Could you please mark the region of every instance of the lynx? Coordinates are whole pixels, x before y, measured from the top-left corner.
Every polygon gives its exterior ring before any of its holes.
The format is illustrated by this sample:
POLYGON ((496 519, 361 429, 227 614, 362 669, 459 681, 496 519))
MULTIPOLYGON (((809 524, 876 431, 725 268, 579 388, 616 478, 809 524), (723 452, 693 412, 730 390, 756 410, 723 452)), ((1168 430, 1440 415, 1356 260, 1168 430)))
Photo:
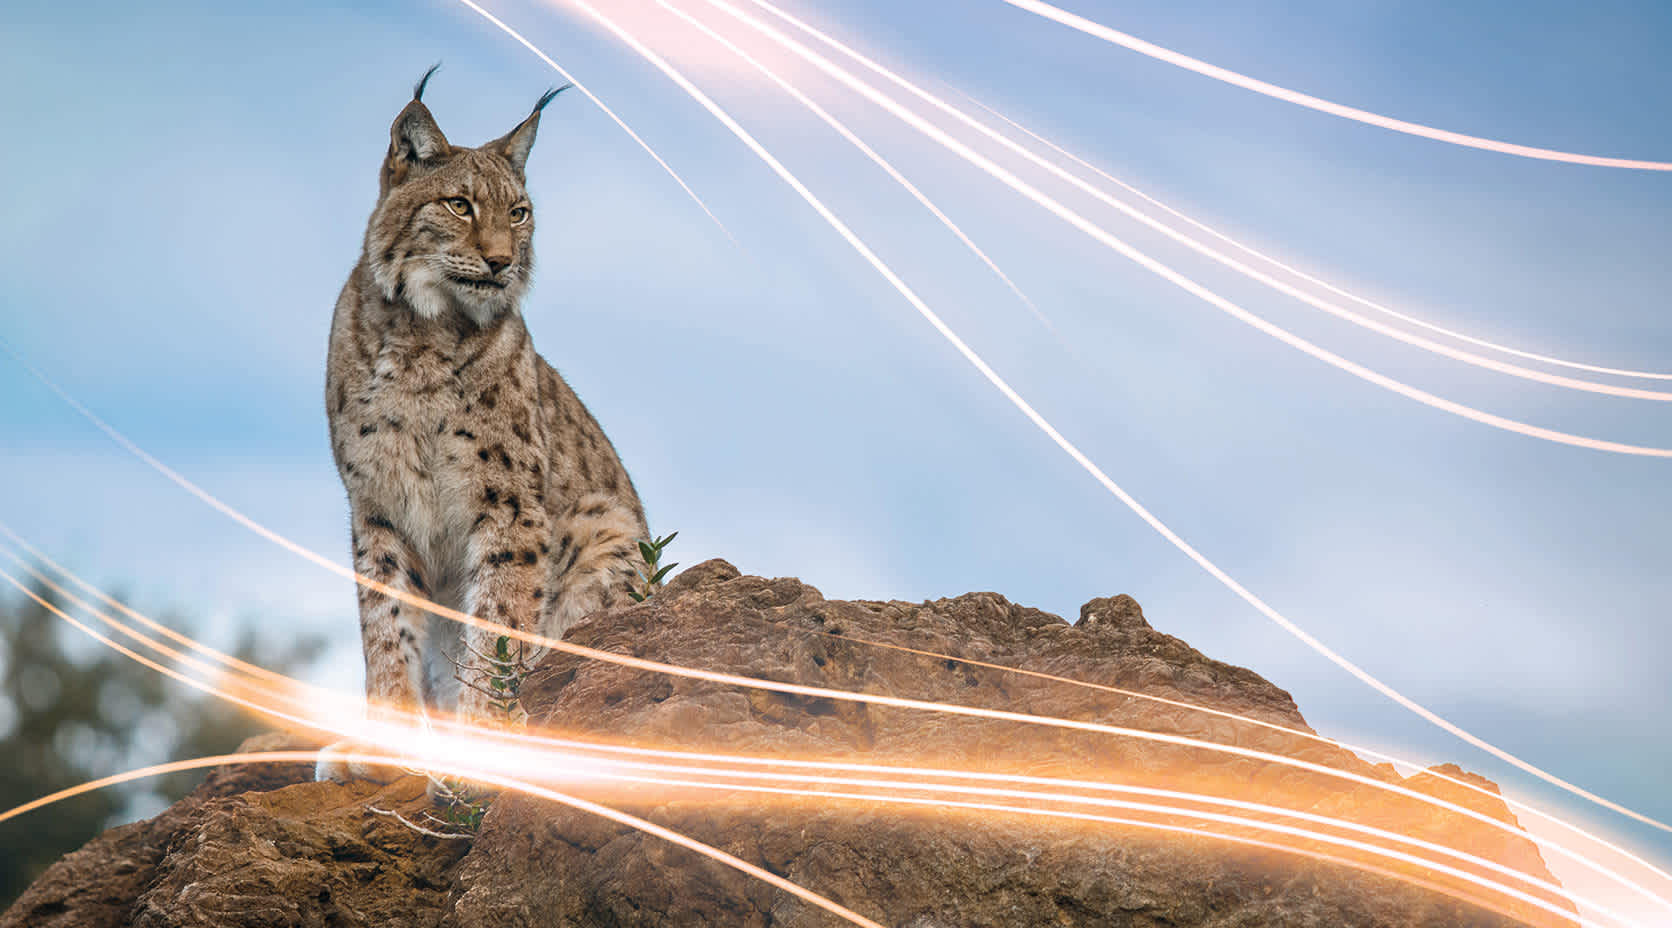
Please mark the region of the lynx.
MULTIPOLYGON (((648 536, 642 504, 611 442, 571 388, 534 349, 519 306, 531 280, 534 213, 525 188, 525 169, 543 108, 562 88, 543 95, 529 116, 504 136, 475 149, 451 145, 421 99, 433 67, 395 120, 361 256, 336 303, 329 341, 325 397, 332 449, 349 501, 355 570, 390 587, 500 624, 557 638, 579 618, 625 600, 634 576, 637 540, 648 536)), ((398 710, 450 711, 471 722, 488 718, 489 698, 476 688, 458 683, 485 678, 494 638, 361 586, 359 606, 368 705, 398 710)), ((315 772, 323 780, 375 775, 374 770, 337 761, 328 749, 315 772)))

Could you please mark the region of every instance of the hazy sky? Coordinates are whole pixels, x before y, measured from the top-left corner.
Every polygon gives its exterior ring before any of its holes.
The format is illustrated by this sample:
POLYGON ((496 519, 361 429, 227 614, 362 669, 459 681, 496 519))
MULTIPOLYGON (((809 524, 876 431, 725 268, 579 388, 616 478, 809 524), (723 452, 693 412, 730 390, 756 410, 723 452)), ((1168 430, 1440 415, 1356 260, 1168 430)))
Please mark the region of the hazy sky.
MULTIPOLYGON (((1669 532, 1672 462, 1565 447, 1471 423, 1354 379, 1260 333, 1093 242, 804 66, 771 59, 922 187, 1034 300, 1056 334, 892 181, 782 94, 647 1, 607 4, 739 117, 1025 397, 1118 482, 1228 573, 1327 644, 1455 722, 1557 774, 1662 820, 1672 819, 1669 532)), ((541 271, 524 309, 537 343, 610 431, 676 561, 725 556, 747 573, 800 576, 830 596, 919 600, 985 589, 1071 617, 1092 596, 1131 592, 1158 628, 1285 686, 1321 732, 1475 768, 1538 799, 1551 794, 1391 705, 1254 612, 1137 519, 1021 416, 747 149, 658 72, 565 6, 522 0, 491 4, 628 120, 726 224, 729 239, 648 156, 578 93, 548 108, 529 168, 541 271)), ((475 145, 512 127, 556 74, 459 4, 21 3, 0 30, 0 166, 11 180, 0 215, 0 337, 168 464, 278 531, 346 563, 346 505, 329 457, 321 395, 329 310, 357 252, 390 122, 426 66, 445 61, 425 98, 453 141, 475 145)), ((1671 175, 1534 162, 1397 135, 1260 97, 1122 50, 994 1, 839 2, 790 8, 959 104, 979 99, 1176 208, 1340 285, 1426 319, 1527 350, 1616 367, 1672 372, 1671 175)), ((1586 153, 1672 160, 1672 8, 1661 2, 1079 2, 1072 10, 1193 56, 1335 101, 1467 133, 1586 153)), ((0 520, 99 582, 210 617, 222 642, 244 624, 322 629, 334 642, 320 679, 351 690, 361 685, 351 588, 214 513, 114 447, 10 362, 0 363, 0 520)), ((1672 411, 1664 403, 1581 394, 1489 373, 1390 342, 1245 281, 1032 171, 1024 175, 1120 237, 1229 298, 1349 359, 1452 400, 1548 428, 1641 445, 1672 447, 1672 411)), ((1614 821, 1609 826, 1669 862, 1672 844, 1614 821)), ((679 2, 710 22, 726 22, 701 0, 679 2)))

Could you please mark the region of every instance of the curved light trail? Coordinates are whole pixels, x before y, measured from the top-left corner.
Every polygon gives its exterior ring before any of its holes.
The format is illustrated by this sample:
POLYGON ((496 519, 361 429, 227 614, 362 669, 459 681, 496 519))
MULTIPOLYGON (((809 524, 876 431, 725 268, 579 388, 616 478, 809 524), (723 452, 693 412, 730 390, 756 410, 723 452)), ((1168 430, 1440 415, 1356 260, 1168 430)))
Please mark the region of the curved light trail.
MULTIPOLYGON (((1336 295, 1409 324, 1486 349, 1542 363, 1600 374, 1637 379, 1672 380, 1672 373, 1659 373, 1587 364, 1522 350, 1466 334, 1416 317, 1353 293, 1258 250, 1166 204, 987 105, 965 94, 966 99, 990 115, 1063 157, 1198 230, 1304 281, 1336 295)), ((989 129, 900 77, 862 57, 857 60, 991 138, 1003 140, 989 129)), ((1021 151, 1006 144, 1013 151, 1021 151)))
POLYGON ((1108 42, 1190 71, 1277 99, 1350 120, 1406 134, 1457 145, 1526 158, 1600 167, 1653 171, 1672 171, 1672 162, 1595 156, 1516 144, 1459 133, 1397 119, 1336 103, 1275 85, 1189 57, 1087 19, 1038 0, 1001 0, 1007 4, 1108 42))
MULTIPOLYGON (((884 928, 877 923, 795 883, 702 842, 654 823, 603 805, 498 774, 458 765, 437 763, 429 765, 438 772, 513 790, 566 805, 628 826, 700 854, 787 892, 862 928, 884 928)), ((65 789, 0 813, 0 822, 74 796, 129 781, 181 771, 237 764, 312 762, 318 755, 313 750, 233 753, 158 764, 102 778, 65 789)), ((396 755, 363 752, 343 755, 344 759, 372 764, 400 765, 405 759, 396 755)))
MULTIPOLYGON (((621 780, 649 785, 931 807, 940 810, 959 809, 1111 824, 1228 841, 1345 865, 1432 890, 1514 918, 1515 913, 1499 905, 1445 885, 1347 857, 1276 842, 1181 825, 1092 813, 990 802, 907 796, 896 793, 858 793, 842 790, 766 786, 662 777, 623 775, 621 780)), ((704 854, 862 925, 875 924, 786 880, 762 876, 764 871, 695 839, 605 806, 537 786, 525 780, 444 763, 426 763, 429 769, 557 801, 625 824, 704 854)), ((1438 872, 1545 910, 1569 925, 1576 917, 1568 910, 1504 884, 1450 866, 1351 839, 1241 817, 1194 811, 1145 803, 1119 803, 1112 807, 1168 816, 1184 816, 1218 824, 1248 828, 1323 843, 1438 872)), ((0 822, 91 791, 142 778, 193 769, 234 764, 311 762, 318 754, 310 751, 271 751, 219 755, 158 764, 89 781, 0 812, 0 822)), ((408 762, 403 756, 380 753, 355 752, 343 758, 371 764, 398 766, 408 762)), ((875 788, 889 784, 856 780, 854 785, 875 788)), ((1593 928, 1604 928, 1596 922, 1579 916, 1578 923, 1593 928)), ((1616 914, 1608 913, 1613 919, 1631 925, 1616 914)))
MULTIPOLYGON (((1672 459, 1672 448, 1651 447, 1601 440, 1532 425, 1490 413, 1429 393, 1330 352, 1225 298, 1139 250, 957 140, 807 46, 725 0, 703 0, 758 31, 1030 201, 1116 253, 1244 323, 1300 351, 1363 380, 1428 406, 1486 425, 1546 441, 1614 453, 1672 459)), ((1174 240, 1309 305, 1406 342, 1497 371, 1581 389, 1645 399, 1672 399, 1672 393, 1609 386, 1535 371, 1462 352, 1401 331, 1324 301, 1179 233, 994 133, 993 137, 1090 194, 1174 240)), ((777 10, 763 0, 749 0, 758 7, 777 10)), ((835 46, 835 39, 820 35, 823 40, 835 46)))
MULTIPOLYGON (((655 757, 686 762, 696 761, 881 774, 931 776, 1068 788, 1166 795, 1170 793, 1091 781, 921 767, 901 768, 887 765, 778 759, 612 745, 524 733, 490 732, 486 737, 521 744, 536 744, 561 750, 655 757)), ((862 639, 831 635, 856 643, 908 652, 1051 680, 1165 704, 1259 726, 1409 767, 1419 767, 1415 762, 1240 715, 1157 696, 984 662, 862 639)), ((1651 890, 1553 840, 1536 837, 1504 822, 1424 794, 1397 789, 1395 793, 1450 812, 1463 814, 1506 834, 1529 840, 1602 875, 1669 909, 1672 902, 1651 890)), ((343 717, 347 701, 330 692, 258 667, 263 678, 281 685, 266 692, 306 713, 304 718, 284 713, 276 717, 322 730, 334 730, 317 719, 343 717), (307 693, 305 698, 290 695, 287 690, 307 693), (327 711, 320 706, 333 703, 337 706, 327 711)), ((1523 810, 1558 825, 1671 881, 1672 876, 1645 860, 1593 834, 1531 806, 1432 769, 1428 775, 1523 810)), ((178 660, 179 653, 148 638, 88 604, 29 565, 13 552, 3 551, 49 589, 133 639, 178 660)), ((119 603, 72 572, 54 563, 0 522, 1 533, 90 594, 120 607, 119 603)), ((459 733, 480 743, 484 735, 466 723, 402 712, 410 724, 424 729, 432 725, 459 733)), ((1308 819, 1309 813, 1229 799, 1195 795, 1192 801, 1224 804, 1308 819)), ((172 633, 181 643, 212 655, 220 654, 187 637, 172 633)), ((153 628, 158 624, 125 606, 122 611, 153 628)), ((1361 830, 1359 825, 1334 819, 1317 819, 1337 826, 1361 830)), ((243 699, 237 703, 255 711, 271 711, 243 699)), ((1415 841, 1395 833, 1376 832, 1394 840, 1415 841)), ((226 661, 249 667, 236 659, 220 655, 226 661)), ((185 679, 170 671, 161 671, 176 679, 185 679)), ((1496 864, 1481 861, 1482 866, 1496 869, 1496 864)), ((1452 853, 1439 844, 1435 846, 1442 853, 1452 853)), ((197 686, 215 694, 215 688, 197 686)), ((732 771, 736 777, 752 776, 732 771)))
MULTIPOLYGON (((1610 911, 1557 886, 1496 863, 1415 838, 1296 810, 1220 797, 1078 780, 941 769, 778 759, 627 747, 509 732, 481 732, 463 724, 440 721, 441 726, 465 733, 462 741, 456 738, 444 745, 432 743, 426 717, 412 719, 424 728, 418 738, 430 746, 420 758, 408 758, 409 764, 430 765, 430 759, 468 753, 480 762, 542 776, 563 769, 568 777, 592 768, 577 765, 586 758, 575 751, 795 768, 951 778, 1048 786, 1059 792, 1002 791, 937 784, 915 784, 913 788, 1097 804, 1105 801, 1060 792, 1063 788, 1123 792, 1223 805, 1302 819, 1427 848, 1523 880, 1606 913, 1610 911), (562 751, 540 754, 530 761, 525 750, 494 750, 492 743, 535 743, 562 751)), ((410 745, 413 727, 371 723, 353 730, 326 720, 347 717, 342 708, 314 700, 287 699, 307 713, 299 716, 241 697, 158 664, 119 645, 77 621, 1 570, 1 577, 60 618, 114 649, 169 677, 262 714, 324 733, 371 739, 388 747, 410 745)), ((1421 793, 1337 771, 1337 775, 1475 819, 1498 830, 1546 847, 1665 906, 1672 903, 1612 870, 1547 839, 1536 838, 1491 817, 1421 793)), ((113 627, 163 653, 179 656, 174 651, 138 633, 31 570, 54 591, 113 627)), ((620 766, 640 766, 655 770, 761 778, 770 774, 612 761, 608 774, 589 774, 621 780, 620 766)), ((1274 762, 1317 771, 1317 765, 1267 754, 1274 762)), ((829 777, 776 774, 781 779, 833 782, 829 777)), ((1247 750, 1203 744, 1226 753, 1250 754, 1247 750)), ((873 785, 876 781, 850 781, 858 785, 873 785)), ((293 683, 287 676, 273 674, 281 681, 293 683)))

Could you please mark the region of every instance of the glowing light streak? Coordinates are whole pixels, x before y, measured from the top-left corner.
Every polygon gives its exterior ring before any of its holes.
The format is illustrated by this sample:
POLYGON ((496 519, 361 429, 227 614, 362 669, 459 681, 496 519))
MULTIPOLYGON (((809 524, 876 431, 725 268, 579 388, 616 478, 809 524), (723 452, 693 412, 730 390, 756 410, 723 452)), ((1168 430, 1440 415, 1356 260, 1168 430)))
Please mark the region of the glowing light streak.
MULTIPOLYGON (((1239 250, 1320 288, 1409 324, 1487 349, 1538 362, 1601 374, 1641 379, 1672 380, 1672 373, 1659 373, 1592 365, 1521 350, 1462 333, 1396 310, 1341 288, 1243 243, 1160 201, 1069 151, 980 101, 965 95, 974 105, 1040 144, 1166 213, 1239 250)), ((867 65, 991 138, 999 140, 1012 150, 1030 156, 1025 150, 1011 144, 992 130, 900 78, 865 59, 860 59, 867 65)))
MULTIPOLYGON (((1242 825, 1260 822, 1259 827, 1310 839, 1329 840, 1322 832, 1183 807, 1061 792, 945 784, 917 780, 840 777, 642 763, 620 762, 621 767, 649 769, 662 776, 676 774, 726 777, 724 782, 673 780, 639 777, 615 771, 611 777, 623 781, 722 789, 754 789, 734 782, 739 779, 800 782, 825 787, 850 786, 887 792, 863 797, 874 800, 911 791, 1057 803, 1067 803, 1199 818, 1205 821, 1242 825)), ((1273 805, 1199 793, 1116 784, 1011 775, 984 777, 974 772, 932 771, 922 768, 871 767, 897 774, 936 775, 1062 785, 1193 803, 1215 805, 1295 819, 1417 847, 1508 876, 1563 898, 1571 898, 1564 887, 1520 870, 1445 845, 1351 821, 1273 805)), ((1356 843, 1347 846, 1369 851, 1372 846, 1356 843)), ((1612 910, 1598 908, 1604 915, 1619 918, 1612 910)), ((1384 854, 1382 846, 1374 846, 1373 853, 1384 854)), ((771 792, 784 792, 783 788, 761 788, 771 792)), ((822 795, 845 795, 840 793, 818 793, 822 795)))
MULTIPOLYGON (((4 570, 0 570, 0 577, 57 617, 103 644, 151 669, 208 694, 227 700, 252 711, 277 719, 294 723, 316 731, 332 731, 330 727, 310 719, 290 714, 256 702, 225 690, 213 684, 202 681, 159 663, 123 645, 76 619, 36 593, 4 570)), ((83 608, 93 612, 85 603, 79 603, 83 608)))
MULTIPOLYGON (((74 619, 31 591, 17 580, 0 570, 0 576, 58 617, 110 647, 150 668, 216 696, 278 719, 295 722, 323 731, 333 731, 337 734, 349 734, 342 727, 323 725, 236 697, 217 687, 194 680, 150 660, 120 645, 74 619)), ((19 806, 0 815, 0 821, 87 791, 142 776, 178 769, 189 769, 195 762, 188 761, 154 766, 138 772, 107 777, 61 791, 19 806)), ((357 752, 345 752, 338 755, 343 760, 364 760, 402 764, 422 763, 428 768, 443 769, 444 765, 433 761, 436 751, 425 751, 426 758, 418 758, 409 753, 404 755, 367 755, 357 752)), ((526 792, 527 785, 501 777, 477 772, 470 778, 505 785, 513 784, 526 792)), ((318 756, 318 752, 282 752, 270 755, 266 759, 276 759, 281 755, 291 759, 311 761, 318 756)), ((671 785, 693 785, 697 784, 632 777, 617 774, 612 778, 671 785)), ((707 783, 707 788, 722 788, 749 789, 745 786, 729 786, 707 783)), ((488 755, 504 763, 503 752, 489 751, 488 755)), ((473 756, 482 757, 483 753, 478 745, 472 752, 473 756)), ((535 768, 550 770, 552 765, 536 763, 535 768)), ((91 609, 86 603, 76 600, 82 608, 91 609)), ((722 771, 701 770, 705 773, 726 773, 722 771)), ((918 785, 914 788, 926 789, 930 787, 918 785)), ((1524 879, 1525 875, 1509 872, 1524 879)), ((107 622, 113 621, 101 614, 107 622)), ((152 647, 162 647, 153 642, 152 647)))
MULTIPOLYGON (((598 803, 490 772, 448 763, 431 764, 435 771, 497 786, 556 802, 623 824, 688 849, 769 884, 863 928, 884 928, 877 923, 793 882, 709 845, 667 828, 598 803)), ((317 752, 276 751, 219 755, 154 765, 80 784, 0 813, 0 822, 64 799, 123 782, 180 771, 233 764, 297 762, 312 762, 317 752)), ((374 764, 400 765, 406 758, 384 754, 358 752, 344 755, 345 760, 374 764)))
POLYGON ((458 0, 463 4, 535 55, 583 94, 635 142, 679 185, 693 202, 730 238, 735 241, 729 230, 678 173, 641 137, 581 82, 521 34, 472 0, 458 0))
MULTIPOLYGON (((1374 873, 1442 893, 1506 915, 1515 914, 1493 902, 1460 892, 1457 888, 1376 866, 1358 859, 1260 839, 1163 822, 1006 804, 839 791, 732 784, 653 777, 624 777, 630 781, 664 786, 896 804, 1007 813, 1118 825, 1221 840, 1323 860, 1374 873)), ((84 793, 146 777, 207 767, 237 764, 312 762, 316 753, 298 750, 219 755, 158 764, 89 781, 0 812, 0 822, 84 793)), ((615 820, 650 833, 706 854, 688 842, 702 843, 678 833, 600 805, 539 787, 529 782, 448 764, 435 764, 434 771, 489 783, 568 804, 615 820)), ((1370 845, 1295 829, 1298 838, 1332 844, 1429 869, 1453 869, 1370 845)), ((1565 920, 1573 917, 1569 912, 1495 882, 1456 870, 1452 875, 1498 893, 1527 901, 1554 913, 1565 920)), ((1286 834, 1291 832, 1264 822, 1232 816, 1194 816, 1205 820, 1286 834)), ((399 765, 407 759, 388 754, 356 753, 345 758, 366 763, 399 765)), ((724 856, 714 858, 754 876, 760 876, 748 864, 704 844, 700 845, 724 856)), ((1134 803, 1132 809, 1166 815, 1195 815, 1189 811, 1134 803)), ((811 901, 807 892, 778 878, 766 881, 811 901)), ((1581 918, 1580 924, 1596 925, 1581 918)))
MULTIPOLYGON (((680 76, 676 82, 713 113, 786 181, 998 390, 1080 466, 1162 536, 1240 598, 1339 667, 1413 713, 1470 744, 1530 774, 1617 813, 1670 833, 1671 826, 1586 790, 1541 769, 1459 727, 1406 696, 1332 650, 1249 591, 1153 515, 1050 424, 964 342, 848 228, 746 132, 680 76)), ((1126 254, 1175 283, 1259 327, 1269 327, 1274 335, 1312 350, 1370 378, 1439 403, 1450 403, 1355 365, 1267 323, 1127 246, 1059 205, 1063 213, 1074 215, 1078 223, 1126 254)), ((779 31, 720 0, 704 0, 778 40, 850 87, 870 87, 779 31)), ((1634 452, 1668 456, 1672 450, 1637 448, 1634 452)), ((899 107, 872 91, 867 96, 880 105, 899 107)), ((1497 419, 1464 406, 1470 415, 1497 419)), ((570 0, 595 15, 584 0, 570 0)), ((1593 441, 1564 435, 1578 444, 1593 441)), ((969 150, 948 138, 955 149, 969 150)), ((658 66, 667 73, 672 70, 664 62, 658 66)), ((971 151, 970 156, 992 165, 971 151)), ((636 51, 643 48, 629 40, 636 51)), ((1009 175, 994 164, 994 170, 1009 175)))
MULTIPOLYGON (((154 632, 210 658, 223 665, 268 682, 319 693, 326 691, 216 650, 147 617, 99 589, 89 584, 19 536, 4 524, 0 522, 0 533, 31 556, 64 577, 76 586, 154 632)), ((6 551, 7 556, 38 580, 62 595, 69 595, 65 590, 13 552, 6 551)), ((206 672, 213 672, 200 663, 154 644, 159 651, 206 672)), ((118 624, 117 628, 137 640, 135 633, 126 626, 118 624)))
MULTIPOLYGON (((572 752, 590 752, 671 758, 684 762, 699 761, 883 774, 890 776, 904 775, 967 779, 1046 786, 1055 789, 1085 789, 1170 797, 1205 803, 1213 803, 1311 820, 1362 832, 1366 827, 1348 821, 1317 816, 1296 810, 1226 798, 1091 781, 918 767, 905 768, 883 765, 822 761, 806 761, 662 750, 611 745, 511 732, 481 732, 466 724, 413 713, 397 713, 421 732, 422 755, 443 757, 466 753, 491 766, 516 770, 550 770, 553 765, 545 758, 530 761, 520 755, 491 748, 491 741, 507 741, 537 744, 569 752, 568 776, 576 776, 577 770, 572 752), (431 725, 463 733, 464 740, 438 741, 431 725)), ((267 712, 287 721, 296 721, 314 728, 344 734, 344 730, 317 720, 323 718, 340 718, 350 715, 343 707, 346 701, 316 688, 309 718, 271 712, 271 707, 240 701, 242 705, 259 712, 267 712), (323 711, 318 704, 322 697, 336 700, 338 706, 323 711)), ((1654 901, 1672 908, 1672 903, 1620 874, 1597 864, 1554 842, 1539 841, 1506 824, 1475 816, 1509 835, 1525 837, 1631 888, 1654 901)), ((1080 684, 1091 688, 1115 692, 1223 716, 1238 721, 1250 722, 1287 733, 1296 734, 1333 746, 1351 748, 1310 733, 1294 730, 1221 711, 1095 684, 1080 684)), ((31 574, 77 606, 90 612, 127 635, 177 659, 181 656, 99 611, 25 564, 31 574)), ((1444 846, 1377 829, 1368 829, 1369 833, 1388 839, 1424 846, 1444 854, 1457 853, 1444 846)), ((386 743, 407 744, 407 737, 414 729, 392 729, 386 725, 371 734, 386 743)), ((54 564, 55 569, 92 594, 111 603, 115 601, 64 568, 54 564)), ((1503 797, 1462 780, 1431 771, 1432 775, 1496 799, 1503 797)), ((1519 872, 1469 855, 1462 856, 1488 869, 1501 869, 1512 876, 1527 877, 1519 872)), ((301 690, 305 686, 292 678, 259 668, 276 682, 301 690)), ((712 772, 705 768, 638 764, 656 769, 686 772, 712 772)), ((1582 835, 1653 869, 1652 865, 1580 830, 1582 835)), ((295 706, 310 707, 310 701, 284 695, 275 690, 279 698, 295 706)), ((0 531, 39 556, 38 552, 0 523, 0 531)), ((770 775, 732 770, 727 775, 745 778, 770 775)), ((1073 683, 1077 681, 1026 671, 1015 672, 1073 683)), ((1396 757, 1366 753, 1409 766, 1414 764, 1396 757)), ((178 634, 189 646, 200 647, 194 640, 178 634)), ((138 619, 150 625, 157 624, 128 609, 138 619)), ((7 555, 21 564, 23 560, 8 550, 7 555)), ((362 728, 353 735, 365 738, 367 732, 362 728)), ((932 653, 906 648, 897 649, 922 654, 932 653)), ((1070 801, 1070 797, 1058 794, 1057 801, 1070 801)), ((1000 665, 984 664, 999 670, 1010 670, 1000 665)), ((1550 886, 1550 891, 1562 893, 1561 887, 1550 886)), ((1543 812, 1539 815, 1565 825, 1543 812)), ((217 689, 199 686, 217 695, 217 689)), ((851 638, 860 643, 879 644, 851 638)), ((1661 876, 1672 877, 1655 869, 1661 876)), ((617 761, 628 766, 633 763, 617 761)), ((1518 806, 1513 800, 1504 800, 1518 806)))
MULTIPOLYGON (((1426 858, 1343 837, 1248 818, 1142 803, 1107 800, 1109 806, 1171 816, 1179 816, 1275 833, 1338 846, 1438 872, 1497 892, 1557 915, 1566 924, 1576 922, 1590 928, 1603 928, 1598 922, 1496 881, 1426 858)), ((816 797, 1008 813, 1183 832, 1218 839, 1232 838, 1224 833, 1091 813, 1018 806, 1009 804, 903 796, 897 793, 871 793, 733 784, 623 775, 621 779, 666 786, 768 793, 804 797, 816 797)), ((1292 846, 1272 843, 1264 846, 1287 852, 1295 850, 1292 846)), ((1329 857, 1332 861, 1350 865, 1351 858, 1329 857)), ((1402 874, 1383 870, 1385 874, 1404 881, 1402 874)), ((1632 925, 1615 913, 1606 912, 1612 918, 1632 925)), ((1570 897, 1566 890, 1556 889, 1563 897, 1570 897)), ((1516 875, 1527 880, 1525 873, 1516 875)))
MULTIPOLYGON (((1108 693, 1223 718, 1234 722, 1258 727, 1400 766, 1420 770, 1426 775, 1495 801, 1501 801, 1517 812, 1532 815, 1592 842, 1672 883, 1672 874, 1626 848, 1531 804, 1445 773, 1434 765, 1389 754, 1367 747, 1244 715, 1152 694, 956 655, 920 649, 820 630, 808 629, 802 632, 867 646, 892 650, 1108 693)), ((1670 908, 1672 902, 1622 877, 1617 877, 1638 892, 1670 908)), ((976 776, 941 769, 936 775, 976 776)), ((735 757, 733 762, 750 762, 735 757)))
MULTIPOLYGON (((1363 380, 1439 410, 1500 429, 1553 442, 1615 453, 1672 459, 1672 448, 1649 447, 1601 440, 1540 427, 1490 413, 1429 393, 1330 352, 1229 300, 1140 251, 957 140, 818 53, 725 0, 703 0, 763 34, 1019 194, 1101 244, 1236 319, 1300 351, 1363 380)), ((993 137, 1100 200, 1182 244, 1307 304, 1411 344, 1420 343, 1439 353, 1505 373, 1580 388, 1646 399, 1672 399, 1672 394, 1605 385, 1533 371, 1442 346, 1350 312, 1269 276, 1166 226, 994 133, 993 137)), ((756 6, 774 12, 787 21, 800 23, 764 0, 748 0, 756 6)), ((801 27, 835 47, 840 43, 802 23, 801 27)))
POLYGON ((1007 4, 1108 42, 1190 71, 1277 99, 1343 118, 1402 133, 1457 145, 1527 158, 1591 166, 1652 171, 1672 171, 1672 162, 1603 157, 1509 143, 1445 130, 1397 119, 1336 103, 1275 85, 1219 67, 1145 41, 1037 0, 1002 0, 1007 4))
MULTIPOLYGON (((1269 805, 1212 796, 1088 781, 966 771, 833 762, 801 761, 632 748, 506 732, 483 732, 443 721, 438 724, 467 732, 464 738, 442 738, 428 728, 429 719, 408 713, 408 718, 426 727, 419 731, 398 725, 369 723, 355 729, 317 719, 345 717, 341 709, 314 713, 315 719, 300 717, 231 695, 217 687, 196 681, 137 655, 94 633, 0 570, 0 575, 60 618, 149 667, 202 690, 271 717, 300 724, 319 731, 371 740, 387 747, 400 746, 404 764, 434 766, 434 759, 468 755, 487 768, 545 777, 561 769, 565 778, 623 779, 622 767, 760 779, 766 777, 817 782, 875 786, 877 781, 741 771, 616 761, 601 769, 575 751, 705 760, 717 762, 879 773, 891 776, 925 776, 1044 785, 1056 790, 1076 788, 1129 793, 1240 808, 1308 820, 1431 849, 1521 879, 1608 913, 1607 909, 1519 871, 1430 842, 1345 821, 1269 805), (563 753, 530 754, 498 744, 507 740, 565 748, 563 753), (415 733, 420 743, 415 751, 411 743, 415 733)), ((934 791, 977 792, 1050 801, 1098 803, 1102 800, 1070 794, 1011 790, 997 791, 937 784, 895 781, 880 785, 934 791)), ((1615 872, 1590 861, 1553 842, 1533 840, 1663 904, 1669 903, 1615 872)), ((169 649, 135 632, 54 584, 55 589, 79 607, 159 650, 169 649)), ((1519 830, 1466 809, 1419 794, 1411 794, 1426 803, 1461 812, 1514 836, 1531 838, 1519 830)), ((286 676, 273 674, 281 680, 294 683, 286 676)))

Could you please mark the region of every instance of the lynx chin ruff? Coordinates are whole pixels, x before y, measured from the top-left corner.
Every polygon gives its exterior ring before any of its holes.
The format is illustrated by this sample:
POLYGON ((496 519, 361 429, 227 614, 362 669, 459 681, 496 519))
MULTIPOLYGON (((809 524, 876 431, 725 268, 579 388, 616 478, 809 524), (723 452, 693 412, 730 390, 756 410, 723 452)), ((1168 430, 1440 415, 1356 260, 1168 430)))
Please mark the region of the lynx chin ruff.
MULTIPOLYGON (((429 73, 395 121, 361 255, 336 303, 329 343, 325 401, 334 456, 350 505, 355 570, 389 587, 509 626, 557 638, 581 616, 626 600, 634 570, 636 542, 648 534, 640 500, 609 439, 565 381, 535 352, 518 306, 532 276, 534 212, 526 192, 524 171, 543 108, 558 91, 543 95, 531 114, 505 136, 474 149, 450 145, 421 99, 429 73)), ((456 624, 362 587, 358 600, 369 705, 379 709, 454 712, 472 722, 488 719, 489 698, 454 678, 486 680, 495 635, 456 624)), ((328 748, 315 771, 320 780, 375 775, 375 771, 342 762, 328 748)))

